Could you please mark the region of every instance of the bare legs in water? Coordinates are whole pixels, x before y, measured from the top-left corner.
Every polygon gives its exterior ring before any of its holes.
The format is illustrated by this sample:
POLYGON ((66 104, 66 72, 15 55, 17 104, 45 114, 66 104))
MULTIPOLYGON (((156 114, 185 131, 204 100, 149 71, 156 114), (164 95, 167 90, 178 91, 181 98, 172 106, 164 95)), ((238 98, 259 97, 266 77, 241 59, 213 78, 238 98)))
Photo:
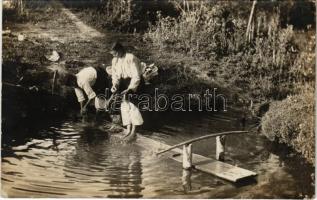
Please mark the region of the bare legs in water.
POLYGON ((136 139, 136 127, 137 126, 133 125, 129 124, 131 125, 127 125, 126 133, 125 134, 122 138, 124 141, 128 142, 132 141, 136 139))

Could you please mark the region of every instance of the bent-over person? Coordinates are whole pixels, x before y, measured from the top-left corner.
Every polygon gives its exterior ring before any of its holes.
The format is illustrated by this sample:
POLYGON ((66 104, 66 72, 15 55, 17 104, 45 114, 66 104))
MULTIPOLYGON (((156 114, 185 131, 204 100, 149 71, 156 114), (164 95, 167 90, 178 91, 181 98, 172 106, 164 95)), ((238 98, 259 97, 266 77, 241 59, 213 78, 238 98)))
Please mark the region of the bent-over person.
POLYGON ((69 74, 67 80, 66 85, 74 87, 75 93, 78 101, 80 105, 81 113, 82 114, 86 113, 87 107, 94 98, 95 100, 95 106, 97 111, 100 109, 104 109, 102 105, 104 100, 106 88, 110 88, 111 83, 111 79, 107 73, 103 68, 99 67, 86 67, 81 70, 76 74, 69 74), (100 95, 101 98, 97 97, 100 95), (87 100, 85 99, 87 95, 87 100))

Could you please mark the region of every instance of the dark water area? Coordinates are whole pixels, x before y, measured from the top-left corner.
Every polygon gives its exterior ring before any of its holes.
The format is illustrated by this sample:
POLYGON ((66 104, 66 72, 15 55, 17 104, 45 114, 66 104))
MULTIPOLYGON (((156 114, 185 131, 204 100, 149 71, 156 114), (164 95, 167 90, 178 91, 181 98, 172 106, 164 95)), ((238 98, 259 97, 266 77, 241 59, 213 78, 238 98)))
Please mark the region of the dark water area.
MULTIPOLYGON (((157 157, 152 149, 146 149, 136 143, 127 144, 120 141, 109 128, 112 124, 103 120, 98 120, 92 115, 86 120, 75 115, 66 117, 62 120, 41 121, 37 129, 25 129, 20 131, 30 131, 29 135, 16 133, 14 138, 2 140, 2 191, 10 197, 99 197, 168 198, 300 198, 314 195, 314 188, 311 175, 315 170, 295 154, 290 154, 287 148, 276 149, 279 145, 268 142, 262 135, 254 131, 242 135, 228 136, 226 146, 226 162, 257 172, 258 176, 253 181, 242 184, 233 184, 205 173, 194 170, 190 171, 182 170, 181 164, 165 156, 157 157)), ((145 114, 147 120, 157 125, 150 129, 145 126, 139 133, 147 137, 169 144, 176 144, 182 141, 210 133, 231 130, 243 130, 239 120, 239 113, 229 113, 206 113, 202 114, 192 113, 161 113, 157 116, 151 118, 145 114)), ((193 144, 193 152, 209 157, 214 158, 215 152, 215 142, 213 138, 193 144)), ((249 129, 253 124, 244 128, 249 129)))

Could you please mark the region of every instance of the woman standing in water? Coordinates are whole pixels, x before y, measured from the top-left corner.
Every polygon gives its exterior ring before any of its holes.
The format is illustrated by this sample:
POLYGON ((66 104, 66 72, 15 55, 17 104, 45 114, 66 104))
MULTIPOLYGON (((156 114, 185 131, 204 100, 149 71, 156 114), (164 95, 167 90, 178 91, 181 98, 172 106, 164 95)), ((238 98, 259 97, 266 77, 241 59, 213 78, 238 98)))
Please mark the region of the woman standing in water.
POLYGON ((138 58, 132 54, 126 52, 124 47, 118 42, 115 42, 112 47, 110 52, 113 56, 111 69, 112 77, 112 84, 111 93, 120 93, 124 96, 121 105, 121 114, 122 118, 123 126, 127 126, 127 132, 123 138, 128 141, 131 141, 136 138, 136 127, 143 124, 143 119, 141 114, 135 102, 131 102, 128 94, 135 94, 139 93, 143 84, 142 74, 140 62, 138 58))

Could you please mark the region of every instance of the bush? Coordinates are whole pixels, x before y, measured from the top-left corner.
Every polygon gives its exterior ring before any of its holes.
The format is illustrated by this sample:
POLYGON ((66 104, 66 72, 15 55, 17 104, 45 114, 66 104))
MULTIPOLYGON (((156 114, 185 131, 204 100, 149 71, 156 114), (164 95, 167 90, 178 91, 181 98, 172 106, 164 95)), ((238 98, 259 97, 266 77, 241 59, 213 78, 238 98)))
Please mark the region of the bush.
POLYGON ((265 115, 262 119, 262 131, 270 140, 275 141, 286 144, 294 148, 298 152, 302 154, 309 162, 315 164, 315 120, 314 116, 315 106, 314 92, 312 88, 310 90, 302 92, 301 94, 290 96, 284 100, 271 103, 269 111, 265 115))
POLYGON ((150 39, 154 44, 162 49, 167 48, 167 49, 171 48, 177 52, 181 52, 194 57, 203 59, 207 59, 216 54, 220 55, 224 55, 237 50, 240 48, 239 42, 233 42, 234 37, 238 41, 243 41, 242 38, 237 38, 243 34, 239 32, 246 26, 245 21, 241 21, 239 18, 234 21, 228 16, 229 12, 227 7, 216 5, 210 7, 209 5, 201 2, 201 6, 196 7, 190 11, 182 12, 178 18, 174 18, 169 16, 164 17, 158 12, 158 21, 155 25, 151 26, 145 37, 146 39, 150 39), (238 27, 234 33, 233 29, 236 24, 238 27))

